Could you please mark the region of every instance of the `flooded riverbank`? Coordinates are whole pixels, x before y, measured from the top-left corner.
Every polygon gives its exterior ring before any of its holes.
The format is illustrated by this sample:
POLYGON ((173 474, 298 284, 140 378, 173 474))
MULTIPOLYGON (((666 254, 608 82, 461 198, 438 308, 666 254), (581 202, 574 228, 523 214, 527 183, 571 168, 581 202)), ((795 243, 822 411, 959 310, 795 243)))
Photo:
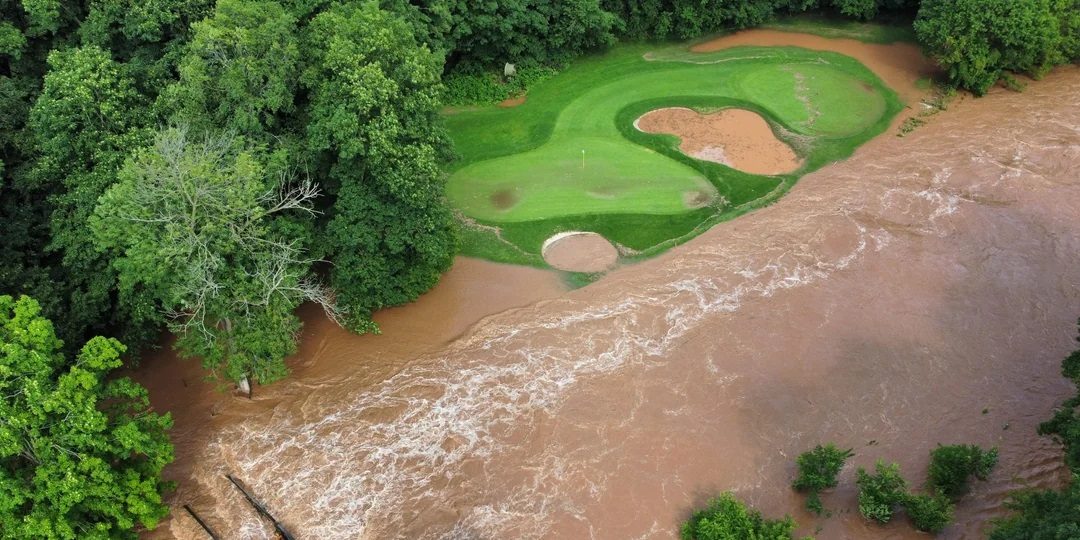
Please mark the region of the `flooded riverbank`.
MULTIPOLYGON (((553 273, 502 267, 506 275, 485 274, 485 263, 466 261, 439 290, 379 336, 351 336, 307 312, 304 342, 291 378, 258 391, 253 401, 215 393, 177 363, 150 359, 139 374, 159 409, 175 411, 178 461, 168 474, 180 483, 173 505, 191 504, 226 538, 272 538, 269 530, 222 475, 230 471, 241 478, 301 538, 671 538, 690 510, 721 490, 731 490, 769 515, 790 513, 819 538, 920 538, 902 518, 884 528, 867 524, 856 514, 852 466, 841 473, 841 488, 823 498, 834 517, 813 520, 790 488, 796 454, 824 440, 855 448, 854 465, 869 466, 878 458, 898 461, 914 486, 921 483, 930 449, 942 442, 1000 446, 1002 464, 964 500, 944 538, 975 538, 1011 488, 1056 485, 1065 473, 1056 446, 1034 436, 1034 429, 1071 390, 1059 374, 1060 359, 1073 346, 1080 301, 1080 70, 1068 66, 1018 94, 1004 91, 960 103, 903 139, 884 134, 847 160, 809 175, 776 204, 724 224, 655 259, 613 272, 587 288, 563 294, 553 273), (490 316, 471 326, 463 304, 490 316)), ((176 511, 154 537, 201 538, 195 521, 176 511)))

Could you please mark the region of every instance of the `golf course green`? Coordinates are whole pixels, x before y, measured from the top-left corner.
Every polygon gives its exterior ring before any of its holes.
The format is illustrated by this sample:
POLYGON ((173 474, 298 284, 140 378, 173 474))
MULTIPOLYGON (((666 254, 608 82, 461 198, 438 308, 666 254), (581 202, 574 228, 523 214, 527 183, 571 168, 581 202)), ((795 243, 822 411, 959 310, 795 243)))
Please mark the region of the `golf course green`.
POLYGON ((526 102, 514 108, 482 107, 448 114, 445 121, 461 158, 449 164, 448 201, 462 214, 463 253, 497 261, 541 265, 540 249, 546 238, 563 231, 597 232, 619 247, 625 257, 647 257, 693 237, 719 221, 735 217, 780 198, 802 175, 850 155, 856 147, 885 130, 902 106, 895 93, 862 64, 842 54, 789 47, 738 47, 710 53, 692 53, 684 46, 658 49, 629 44, 600 55, 579 60, 563 72, 531 87, 526 102), (687 107, 703 113, 734 107, 756 112, 768 122, 777 138, 789 145, 801 159, 801 168, 789 174, 769 176, 748 174, 719 163, 697 159, 681 153, 677 136, 639 132, 634 123, 642 114, 665 107, 687 107))

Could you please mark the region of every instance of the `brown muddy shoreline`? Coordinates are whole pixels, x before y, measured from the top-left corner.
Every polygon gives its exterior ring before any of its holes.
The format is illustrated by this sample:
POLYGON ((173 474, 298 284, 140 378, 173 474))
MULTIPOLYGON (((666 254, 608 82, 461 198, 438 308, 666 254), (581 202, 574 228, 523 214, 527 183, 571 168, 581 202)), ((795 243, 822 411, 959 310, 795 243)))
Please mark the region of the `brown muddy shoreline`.
MULTIPOLYGON (((138 374, 159 410, 174 411, 178 460, 168 475, 181 483, 171 504, 191 504, 228 538, 273 537, 220 475, 234 471, 302 538, 672 538, 689 510, 720 490, 731 490, 769 515, 790 513, 819 538, 920 538, 902 518, 882 528, 865 523, 854 511, 853 466, 842 471, 840 488, 823 498, 835 516, 819 521, 801 511, 802 499, 790 490, 795 454, 825 440, 856 448, 855 465, 870 466, 876 458, 899 461, 912 485, 918 487, 934 444, 960 442, 1001 447, 1001 466, 963 501, 943 538, 977 538, 1010 489, 1055 486, 1065 477, 1059 449, 1033 430, 1072 389, 1059 375, 1059 361, 1073 346, 1080 293, 1080 69, 1067 66, 1018 94, 999 90, 982 99, 963 101, 904 139, 883 135, 858 150, 852 158, 807 176, 776 204, 723 224, 655 259, 614 271, 589 287, 563 294, 552 273, 463 260, 431 296, 383 316, 384 336, 351 336, 307 310, 302 351, 292 361, 294 376, 258 391, 253 401, 215 393, 190 364, 150 358, 138 374)), ((196 524, 180 511, 151 537, 201 538, 196 524)))

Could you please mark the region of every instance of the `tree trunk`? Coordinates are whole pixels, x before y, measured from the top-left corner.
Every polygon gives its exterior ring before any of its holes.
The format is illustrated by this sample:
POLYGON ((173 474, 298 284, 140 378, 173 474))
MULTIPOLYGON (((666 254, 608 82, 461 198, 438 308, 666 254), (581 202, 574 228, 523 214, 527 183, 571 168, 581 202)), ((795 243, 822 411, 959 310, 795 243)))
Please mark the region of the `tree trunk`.
POLYGON ((252 397, 252 389, 251 384, 249 379, 246 375, 237 382, 238 391, 244 394, 246 394, 249 399, 252 397))

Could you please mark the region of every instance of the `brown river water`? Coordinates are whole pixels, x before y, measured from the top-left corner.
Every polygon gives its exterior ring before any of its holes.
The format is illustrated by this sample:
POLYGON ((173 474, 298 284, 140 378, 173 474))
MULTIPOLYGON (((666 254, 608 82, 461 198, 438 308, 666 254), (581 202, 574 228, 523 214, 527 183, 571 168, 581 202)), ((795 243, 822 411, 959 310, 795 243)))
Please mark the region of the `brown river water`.
POLYGON ((176 416, 177 462, 167 472, 180 486, 170 497, 174 516, 148 537, 206 538, 180 505, 191 504, 223 538, 273 538, 273 533, 222 475, 234 473, 300 538, 529 538, 664 539, 676 537, 679 523, 710 496, 728 489, 769 515, 791 514, 817 538, 920 539, 902 516, 885 527, 864 523, 855 510, 854 468, 882 459, 897 461, 913 486, 921 486, 930 450, 938 443, 973 443, 1001 448, 999 468, 962 500, 944 538, 980 538, 1010 489, 1057 486, 1065 476, 1059 448, 1033 431, 1072 390, 1059 373, 1060 359, 1073 347, 1080 307, 1080 69, 1067 66, 1018 93, 998 90, 981 99, 964 99, 902 139, 886 133, 859 149, 853 157, 806 176, 779 202, 715 228, 657 258, 614 271, 588 287, 566 293, 554 273, 461 259, 438 288, 413 305, 380 313, 382 336, 351 336, 307 309, 301 352, 291 361, 293 376, 257 390, 252 400, 219 391, 201 378, 197 365, 162 354, 147 359, 135 376, 150 388, 154 405, 176 416), (842 472, 840 487, 823 497, 833 517, 817 519, 801 510, 803 499, 789 488, 796 454, 827 440, 856 449, 856 456, 842 472))

